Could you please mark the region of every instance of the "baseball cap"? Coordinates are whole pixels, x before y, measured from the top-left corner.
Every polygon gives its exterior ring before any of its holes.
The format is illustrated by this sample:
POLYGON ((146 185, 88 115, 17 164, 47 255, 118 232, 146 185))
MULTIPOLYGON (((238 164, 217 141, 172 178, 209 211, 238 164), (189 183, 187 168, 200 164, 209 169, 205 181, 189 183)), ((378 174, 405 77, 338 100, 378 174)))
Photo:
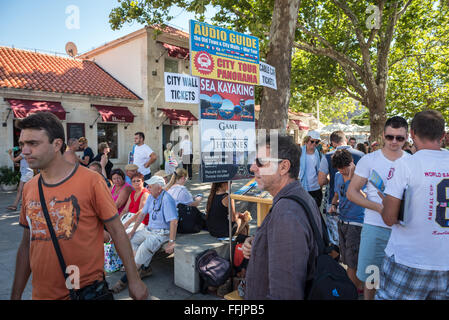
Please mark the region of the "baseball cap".
POLYGON ((165 187, 165 181, 162 177, 158 176, 154 176, 144 182, 148 184, 149 185, 158 184, 162 187, 165 187))
POLYGON ((312 130, 313 131, 309 131, 307 134, 308 137, 309 135, 312 139, 321 140, 320 133, 318 131, 312 130))

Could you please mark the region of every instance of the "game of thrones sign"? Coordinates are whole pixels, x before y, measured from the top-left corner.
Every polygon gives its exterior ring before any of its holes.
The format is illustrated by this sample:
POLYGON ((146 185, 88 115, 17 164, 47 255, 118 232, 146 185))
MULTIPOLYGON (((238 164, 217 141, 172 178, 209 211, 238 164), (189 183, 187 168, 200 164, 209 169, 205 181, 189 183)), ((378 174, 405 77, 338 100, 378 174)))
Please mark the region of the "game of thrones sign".
POLYGON ((254 85, 259 84, 259 42, 257 38, 230 30, 191 20, 190 25, 190 58, 192 76, 200 76, 200 107, 199 113, 201 160, 200 177, 203 182, 217 182, 249 178, 253 175, 249 170, 256 157, 255 109, 254 92, 254 85))
POLYGON ((252 176, 249 170, 251 163, 255 161, 256 147, 254 101, 254 86, 245 84, 226 82, 218 80, 201 78, 200 83, 200 103, 201 157, 202 161, 200 175, 203 182, 213 182, 243 179, 252 176))

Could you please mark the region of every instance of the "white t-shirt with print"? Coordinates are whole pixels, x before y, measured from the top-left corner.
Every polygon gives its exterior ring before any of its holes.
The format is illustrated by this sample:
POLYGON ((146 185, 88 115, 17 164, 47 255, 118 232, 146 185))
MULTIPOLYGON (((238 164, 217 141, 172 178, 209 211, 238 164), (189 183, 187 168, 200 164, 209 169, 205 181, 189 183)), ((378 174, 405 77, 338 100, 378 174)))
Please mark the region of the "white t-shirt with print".
POLYGON ((445 151, 423 149, 408 158, 395 162, 393 175, 386 187, 385 193, 398 199, 402 199, 404 191, 408 185, 407 196, 410 200, 405 209, 406 225, 395 224, 392 228, 392 232, 385 251, 388 257, 394 255, 395 262, 414 268, 429 270, 449 271, 449 251, 447 247, 449 243, 449 153, 445 151))
POLYGON ((144 175, 151 173, 151 171, 150 167, 146 168, 144 166, 145 163, 149 161, 151 153, 153 153, 153 151, 148 145, 144 144, 140 146, 136 145, 134 149, 134 158, 133 163, 137 165, 138 167, 138 172, 139 172, 144 175))
MULTIPOLYGON (((354 173, 360 177, 368 179, 370 176, 373 170, 375 170, 383 180, 385 187, 389 182, 395 161, 391 161, 384 156, 382 150, 380 149, 377 151, 367 154, 360 159, 356 166, 354 173)), ((364 223, 366 224, 388 228, 391 228, 385 224, 379 212, 369 209, 365 209, 364 223)), ((367 199, 377 203, 382 203, 382 200, 378 194, 378 191, 371 183, 367 182, 366 189, 367 199)), ((410 154, 404 151, 402 157, 396 160, 410 157, 410 154)))

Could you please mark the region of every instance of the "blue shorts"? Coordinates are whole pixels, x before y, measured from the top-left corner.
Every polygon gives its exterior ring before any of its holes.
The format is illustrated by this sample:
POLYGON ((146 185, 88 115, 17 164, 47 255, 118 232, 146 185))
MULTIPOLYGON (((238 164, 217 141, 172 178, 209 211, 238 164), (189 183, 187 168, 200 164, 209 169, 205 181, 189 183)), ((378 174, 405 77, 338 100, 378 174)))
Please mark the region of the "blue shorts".
POLYGON ((358 259, 357 278, 363 282, 365 282, 369 276, 373 273, 372 269, 367 267, 373 266, 377 266, 377 270, 381 270, 382 263, 385 256, 385 251, 391 233, 391 229, 367 224, 363 224, 361 234, 361 238, 358 259))

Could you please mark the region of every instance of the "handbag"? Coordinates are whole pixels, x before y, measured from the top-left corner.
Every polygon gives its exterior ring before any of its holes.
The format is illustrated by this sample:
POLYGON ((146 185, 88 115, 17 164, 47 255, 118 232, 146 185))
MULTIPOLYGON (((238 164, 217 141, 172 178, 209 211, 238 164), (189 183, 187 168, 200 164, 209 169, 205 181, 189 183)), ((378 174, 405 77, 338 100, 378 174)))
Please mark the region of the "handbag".
MULTIPOLYGON (((108 284, 103 273, 103 280, 101 281, 97 280, 93 283, 87 286, 80 289, 76 290, 72 288, 68 288, 69 294, 71 300, 114 300, 113 293, 108 289, 108 284)), ((39 176, 38 183, 39 195, 42 209, 46 222, 58 259, 63 275, 66 281, 66 286, 69 282, 67 280, 69 275, 66 273, 67 267, 60 248, 48 211, 45 200, 42 187, 42 176, 39 176)))
POLYGON ((109 273, 112 273, 118 271, 122 266, 123 265, 121 260, 117 253, 117 252, 113 243, 109 242, 104 244, 104 270, 109 273))
POLYGON ((175 169, 178 165, 178 162, 177 161, 173 156, 169 156, 168 160, 168 164, 171 166, 175 167, 175 169))

